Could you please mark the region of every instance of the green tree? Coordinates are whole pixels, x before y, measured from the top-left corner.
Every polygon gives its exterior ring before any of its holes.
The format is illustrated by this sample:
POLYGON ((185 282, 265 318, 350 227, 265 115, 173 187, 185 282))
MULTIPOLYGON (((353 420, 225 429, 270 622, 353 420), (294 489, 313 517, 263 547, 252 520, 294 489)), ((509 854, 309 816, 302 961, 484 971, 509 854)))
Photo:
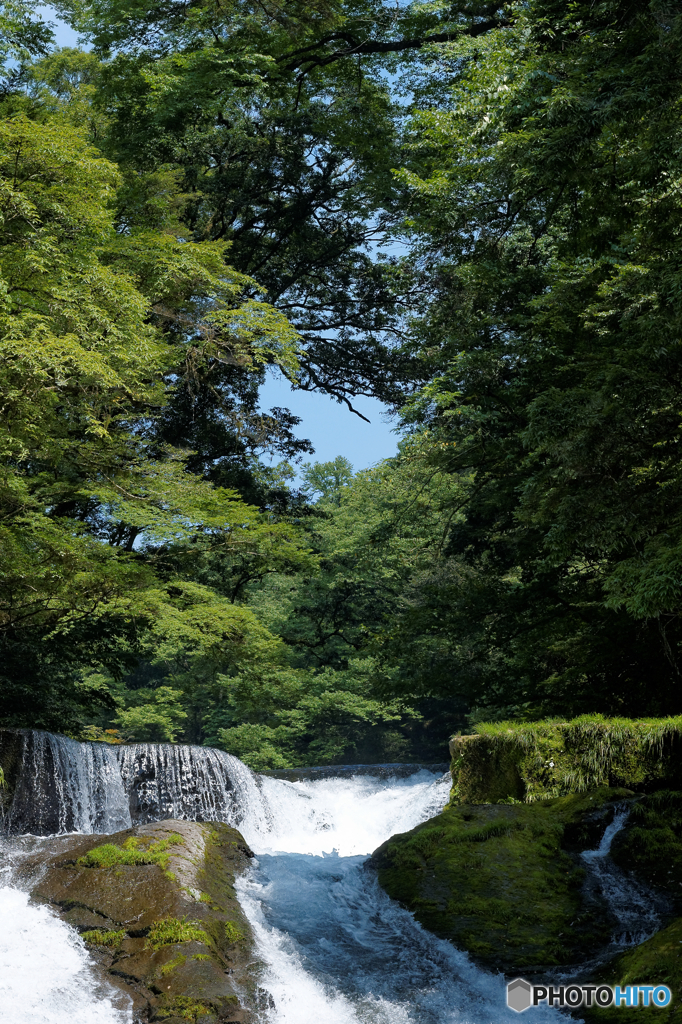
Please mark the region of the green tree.
POLYGON ((404 625, 421 642, 439 637, 450 660, 427 686, 441 693, 462 693, 484 713, 569 714, 585 710, 663 713, 679 710, 680 572, 679 474, 680 336, 679 248, 680 104, 679 66, 682 20, 676 7, 658 2, 571 4, 537 0, 514 8, 513 25, 476 41, 460 40, 450 50, 447 109, 443 109, 443 82, 421 80, 424 108, 408 129, 412 150, 401 178, 412 191, 411 226, 415 236, 415 267, 424 295, 412 343, 430 363, 433 378, 407 414, 417 436, 426 428, 432 445, 424 457, 443 471, 472 478, 463 519, 450 530, 447 547, 452 567, 450 582, 433 581, 404 625))
POLYGON ((197 535, 223 546, 262 552, 280 546, 293 551, 290 529, 265 519, 234 492, 214 487, 185 472, 182 452, 150 443, 148 428, 171 395, 179 368, 230 359, 247 368, 274 358, 295 372, 298 338, 281 315, 265 304, 243 297, 245 279, 226 270, 222 243, 188 243, 149 229, 123 234, 115 230, 113 207, 120 178, 116 168, 87 143, 84 131, 62 123, 39 123, 19 114, 0 122, 0 403, 0 641, 3 653, 3 714, 7 722, 62 726, 83 699, 112 703, 103 692, 78 690, 80 665, 99 662, 119 671, 134 660, 139 635, 156 616, 150 596, 161 547, 197 535))

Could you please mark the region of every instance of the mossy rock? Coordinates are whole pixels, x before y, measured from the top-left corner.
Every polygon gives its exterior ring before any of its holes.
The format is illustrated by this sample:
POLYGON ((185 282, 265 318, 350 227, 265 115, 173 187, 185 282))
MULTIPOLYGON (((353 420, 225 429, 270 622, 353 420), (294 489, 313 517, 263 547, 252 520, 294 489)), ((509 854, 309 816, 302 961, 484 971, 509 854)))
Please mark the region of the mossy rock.
POLYGON ((593 1008, 580 1010, 579 1015, 589 1024, 641 1024, 641 1020, 651 1018, 659 1024, 682 1024, 682 918, 678 918, 644 943, 624 953, 600 972, 599 981, 610 985, 663 984, 672 990, 672 999, 669 1006, 648 1011, 641 1008, 612 1007, 607 1009, 593 1008))
POLYGON ((643 797, 633 808, 624 829, 614 838, 611 850, 612 859, 625 871, 632 871, 641 880, 665 894, 674 905, 682 906, 682 792, 663 790, 643 797))
POLYGON ((600 786, 625 787, 642 792, 666 788, 682 788, 682 717, 637 720, 590 715, 569 721, 551 720, 529 723, 507 722, 478 725, 475 734, 451 737, 450 746, 453 784, 452 803, 480 803, 514 799, 530 802, 587 791, 600 786))
MULTIPOLYGON (((235 896, 234 883, 252 854, 240 833, 224 824, 170 821, 142 825, 111 836, 69 836, 54 840, 57 848, 32 896, 55 906, 69 923, 79 929, 97 962, 107 971, 109 979, 131 996, 137 1016, 147 1020, 192 1022, 227 1021, 245 1024, 253 1019, 257 981, 252 970, 253 946, 250 927, 235 896)), ((25 870, 30 873, 32 866, 27 860, 25 870)))
POLYGON ((487 967, 508 971, 576 963, 608 944, 614 922, 602 899, 584 889, 585 873, 578 854, 581 850, 595 847, 613 815, 616 803, 634 795, 629 790, 601 788, 592 792, 529 804, 450 805, 440 814, 407 833, 392 837, 373 854, 371 864, 377 869, 379 882, 388 894, 410 910, 424 927, 462 948, 487 967))

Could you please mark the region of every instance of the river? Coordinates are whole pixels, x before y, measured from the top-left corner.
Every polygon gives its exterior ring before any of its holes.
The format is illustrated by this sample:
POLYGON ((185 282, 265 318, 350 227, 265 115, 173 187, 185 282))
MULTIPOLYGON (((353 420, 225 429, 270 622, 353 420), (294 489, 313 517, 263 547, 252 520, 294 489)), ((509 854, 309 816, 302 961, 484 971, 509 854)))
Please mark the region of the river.
MULTIPOLYGON (((238 895, 254 931, 261 968, 261 1024, 503 1024, 520 1018, 506 1007, 504 978, 476 968, 467 955, 422 929, 412 916, 384 895, 367 863, 368 855, 391 835, 408 830, 438 813, 448 798, 450 776, 424 769, 407 776, 387 769, 378 773, 304 779, 296 782, 257 776, 232 756, 208 749, 144 744, 109 751, 46 734, 35 734, 27 743, 14 814, 6 817, 5 828, 16 833, 31 831, 31 814, 39 814, 39 821, 63 823, 72 832, 106 832, 139 821, 171 817, 223 820, 239 828, 257 856, 238 883, 238 895)), ((45 907, 32 905, 14 870, 38 850, 52 851, 65 839, 17 834, 3 839, 0 885, 0 1000, 3 1024, 132 1024, 131 1010, 98 977, 81 938, 45 907)), ((566 1020, 558 1011, 539 1006, 532 1013, 534 1024, 566 1020)))

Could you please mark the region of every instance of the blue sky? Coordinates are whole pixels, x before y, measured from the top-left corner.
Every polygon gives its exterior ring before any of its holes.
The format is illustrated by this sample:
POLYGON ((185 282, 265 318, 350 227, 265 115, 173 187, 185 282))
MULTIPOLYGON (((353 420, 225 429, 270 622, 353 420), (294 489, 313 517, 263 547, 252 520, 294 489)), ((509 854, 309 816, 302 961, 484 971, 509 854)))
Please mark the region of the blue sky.
POLYGON ((287 407, 303 421, 296 429, 297 436, 309 438, 316 450, 310 461, 330 461, 340 455, 345 456, 357 470, 373 465, 382 459, 393 456, 397 449, 397 435, 392 432, 395 422, 388 419, 385 406, 375 399, 361 397, 353 401, 354 406, 372 422, 368 423, 349 411, 347 407, 321 394, 293 390, 287 381, 278 374, 268 373, 267 381, 261 392, 261 407, 266 410, 275 406, 287 407))
MULTIPOLYGON (((340 455, 345 456, 356 470, 366 468, 397 453, 397 436, 392 432, 395 422, 388 421, 385 406, 375 399, 358 397, 352 404, 372 422, 366 422, 335 401, 324 395, 293 390, 287 380, 278 373, 269 373, 266 383, 261 392, 261 406, 265 411, 276 406, 285 407, 303 420, 296 430, 298 436, 310 439, 315 449, 315 455, 310 457, 311 461, 330 461, 340 455)), ((53 9, 49 5, 36 8, 36 14, 54 23, 57 46, 77 46, 77 34, 57 18, 53 9)))

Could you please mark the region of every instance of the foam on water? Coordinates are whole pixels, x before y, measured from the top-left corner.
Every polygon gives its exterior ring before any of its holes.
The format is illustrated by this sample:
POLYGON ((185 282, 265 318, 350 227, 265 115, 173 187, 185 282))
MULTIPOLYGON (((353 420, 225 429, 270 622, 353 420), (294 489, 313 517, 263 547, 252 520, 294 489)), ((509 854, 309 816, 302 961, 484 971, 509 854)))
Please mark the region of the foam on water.
POLYGON ((77 933, 50 913, 47 908, 31 905, 27 894, 6 886, 0 888, 0 965, 0 1004, 3 1024, 126 1024, 132 1020, 130 1007, 114 1005, 115 997, 101 988, 92 970, 84 945, 77 933))
MULTIPOLYGON (((440 811, 447 800, 450 780, 423 771, 408 778, 376 779, 367 776, 292 783, 266 778, 261 785, 266 814, 251 822, 247 816, 240 827, 259 857, 251 872, 238 882, 238 895, 255 933, 260 956, 264 963, 262 1013, 268 1024, 448 1024, 502 1024, 519 1018, 507 1008, 504 979, 477 969, 463 953, 423 930, 410 914, 387 897, 366 865, 367 855, 392 834, 407 831, 440 811)), ((544 1007, 533 1011, 537 1024, 562 1020, 558 1012, 544 1007)))

